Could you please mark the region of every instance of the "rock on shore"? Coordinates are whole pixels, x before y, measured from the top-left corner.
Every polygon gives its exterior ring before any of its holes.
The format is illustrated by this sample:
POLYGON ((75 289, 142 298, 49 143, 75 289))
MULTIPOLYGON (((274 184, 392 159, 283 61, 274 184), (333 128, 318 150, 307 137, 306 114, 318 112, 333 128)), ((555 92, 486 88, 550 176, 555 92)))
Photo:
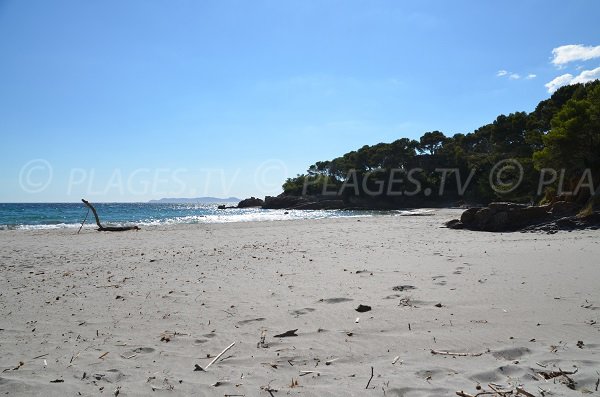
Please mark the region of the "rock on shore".
POLYGON ((600 224, 600 216, 596 213, 584 218, 575 216, 581 207, 575 203, 559 201, 552 204, 540 206, 529 206, 520 204, 501 202, 490 203, 487 207, 470 208, 463 212, 460 219, 454 219, 445 224, 450 228, 495 232, 516 231, 520 230, 527 231, 550 231, 564 229, 594 228, 600 224))

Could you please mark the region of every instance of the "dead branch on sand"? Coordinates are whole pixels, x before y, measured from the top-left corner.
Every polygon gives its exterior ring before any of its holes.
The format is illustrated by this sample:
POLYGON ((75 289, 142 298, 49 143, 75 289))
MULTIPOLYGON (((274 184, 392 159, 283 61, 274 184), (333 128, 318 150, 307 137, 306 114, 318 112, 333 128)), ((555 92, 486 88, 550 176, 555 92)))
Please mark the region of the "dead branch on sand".
POLYGON ((227 347, 212 360, 204 369, 205 370, 206 370, 213 364, 226 352, 236 344, 236 342, 234 342, 227 347))
POLYGON ((466 356, 477 357, 483 355, 483 353, 468 353, 452 352, 437 350, 433 350, 432 348, 431 353, 431 354, 438 355, 461 356, 466 356))
POLYGON ((139 230, 141 229, 137 226, 103 226, 100 222, 99 217, 95 208, 86 200, 82 198, 82 201, 92 212, 96 220, 96 223, 98 227, 97 231, 109 231, 113 232, 133 230, 139 230))

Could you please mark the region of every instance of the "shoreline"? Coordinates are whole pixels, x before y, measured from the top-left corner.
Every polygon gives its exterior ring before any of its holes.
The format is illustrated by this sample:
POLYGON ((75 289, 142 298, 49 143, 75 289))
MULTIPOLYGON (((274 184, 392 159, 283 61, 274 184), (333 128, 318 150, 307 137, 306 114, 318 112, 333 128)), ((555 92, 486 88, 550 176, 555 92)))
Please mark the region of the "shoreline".
MULTIPOLYGON (((245 208, 243 214, 227 214, 226 210, 219 210, 219 215, 196 215, 194 220, 183 220, 179 221, 175 218, 171 218, 149 222, 142 222, 129 221, 125 222, 113 221, 106 222, 107 225, 137 225, 143 228, 166 227, 181 225, 197 225, 212 224, 235 223, 284 221, 313 220, 335 218, 349 218, 379 216, 423 216, 442 209, 438 208, 414 208, 390 210, 296 210, 270 209, 258 209, 261 212, 247 212, 256 209, 252 208, 245 208), (281 216, 279 217, 257 219, 249 216, 257 214, 268 215, 273 214, 281 216), (221 214, 225 215, 218 220, 213 219, 221 214), (312 214, 318 214, 314 218, 308 217, 312 214), (240 219, 246 215, 248 219, 240 219), (207 221, 201 221, 204 217, 207 221)), ((78 223, 40 224, 27 224, 5 225, 0 226, 0 231, 23 230, 54 230, 79 228, 82 221, 78 223)), ((85 229, 97 229, 93 219, 87 221, 83 227, 85 229)))
POLYGON ((0 231, 0 315, 0 391, 16 395, 63 395, 67 394, 141 396, 154 392, 173 395, 260 395, 287 395, 310 396, 360 395, 446 396, 461 390, 474 395, 478 383, 486 390, 491 382, 508 387, 518 384, 531 393, 538 393, 538 386, 562 396, 577 396, 585 390, 593 391, 600 362, 600 295, 597 288, 599 247, 598 231, 577 231, 554 234, 486 233, 444 228, 442 222, 456 216, 461 210, 441 210, 430 216, 402 217, 389 216, 227 224, 180 225, 117 233, 101 233, 88 229, 77 235, 72 230, 0 231), (574 371, 575 391, 559 381, 533 380, 540 371, 574 371), (205 371, 194 371, 196 365, 204 368, 233 341, 235 345, 205 371), (431 350, 474 354, 466 357, 431 354, 431 350), (274 337, 296 328, 298 337, 274 337), (355 308, 367 304, 372 310, 360 314, 355 308), (364 390, 374 367, 369 390, 364 390))

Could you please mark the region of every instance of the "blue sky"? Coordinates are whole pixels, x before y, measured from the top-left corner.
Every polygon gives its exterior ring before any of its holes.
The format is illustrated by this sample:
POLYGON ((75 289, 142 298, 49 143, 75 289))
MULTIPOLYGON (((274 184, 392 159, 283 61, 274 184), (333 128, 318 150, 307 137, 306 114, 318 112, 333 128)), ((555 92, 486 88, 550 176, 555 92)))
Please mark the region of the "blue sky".
POLYGON ((141 201, 163 197, 278 195, 285 177, 299 174, 315 161, 330 159, 368 143, 389 142, 402 137, 417 138, 426 131, 441 130, 447 135, 470 132, 501 114, 531 110, 558 85, 600 78, 600 31, 598 20, 600 1, 352 1, 22 1, 0 0, 0 131, 2 154, 0 158, 0 202, 78 201, 82 196, 95 201, 141 201))

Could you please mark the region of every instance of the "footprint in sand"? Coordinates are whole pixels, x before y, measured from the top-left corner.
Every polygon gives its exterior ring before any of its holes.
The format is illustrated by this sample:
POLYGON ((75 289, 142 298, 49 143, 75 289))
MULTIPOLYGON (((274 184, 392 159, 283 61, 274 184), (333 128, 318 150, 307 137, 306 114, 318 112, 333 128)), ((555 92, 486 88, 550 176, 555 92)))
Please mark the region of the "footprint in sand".
POLYGON ((342 298, 336 298, 320 299, 319 302, 327 303, 329 304, 333 304, 351 301, 354 300, 350 298, 346 298, 340 297, 342 298))
POLYGON ((399 291, 399 292, 403 291, 416 289, 416 287, 411 285, 397 285, 399 286, 395 286, 391 289, 394 291, 399 291))
POLYGON ((242 320, 237 323, 239 325, 243 325, 254 322, 260 322, 265 320, 265 318, 256 318, 252 319, 242 320))
POLYGON ((530 353, 529 349, 525 347, 515 347, 517 348, 512 348, 496 351, 491 354, 498 359, 510 360, 511 361, 516 360, 520 358, 525 355, 530 353))
POLYGON ((121 354, 121 357, 127 359, 133 358, 139 354, 146 354, 154 352, 155 350, 154 348, 146 347, 141 347, 130 350, 128 350, 121 354))
POLYGON ((301 315, 307 314, 316 310, 317 309, 311 308, 301 308, 303 309, 298 309, 291 312, 291 314, 297 317, 301 315))
POLYGON ((136 353, 151 353, 155 351, 155 349, 154 348, 146 347, 140 347, 133 350, 136 353))

